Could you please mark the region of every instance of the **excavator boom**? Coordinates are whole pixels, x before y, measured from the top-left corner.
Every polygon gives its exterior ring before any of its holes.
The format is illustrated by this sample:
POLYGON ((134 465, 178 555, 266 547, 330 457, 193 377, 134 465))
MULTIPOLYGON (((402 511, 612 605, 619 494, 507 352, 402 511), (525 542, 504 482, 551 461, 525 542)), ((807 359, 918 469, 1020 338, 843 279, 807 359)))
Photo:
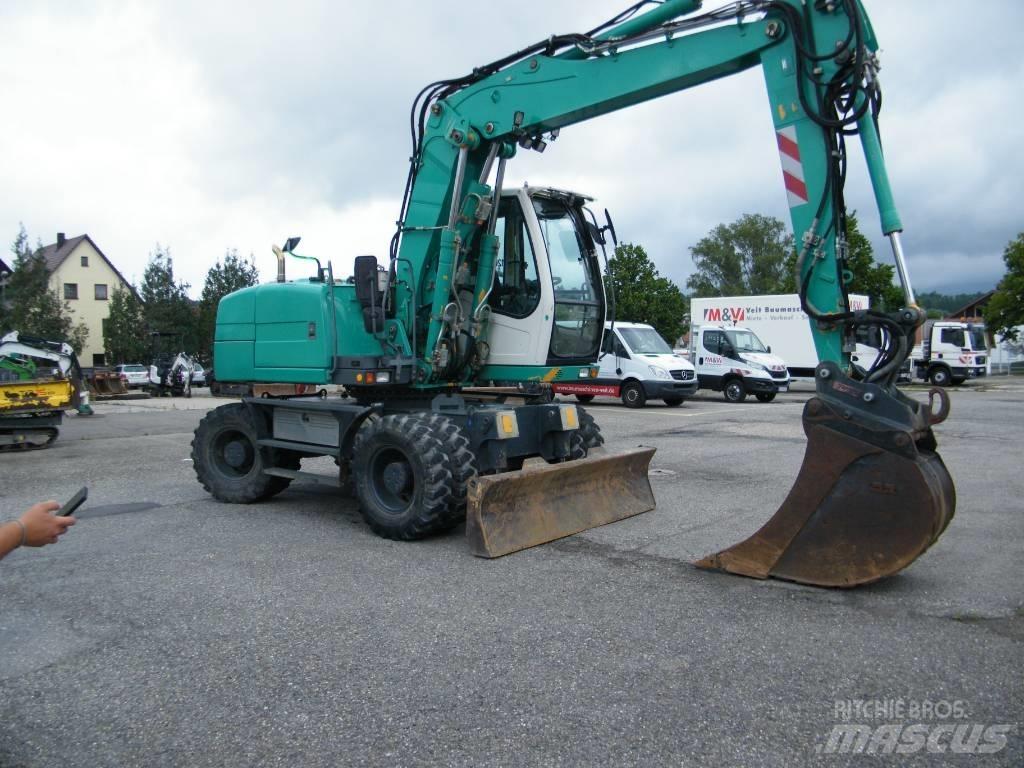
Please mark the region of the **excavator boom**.
MULTIPOLYGON (((413 107, 414 154, 400 228, 393 243, 392 258, 418 267, 418 285, 435 288, 433 296, 407 293, 398 299, 431 309, 419 353, 425 361, 440 355, 450 364, 424 371, 425 380, 452 380, 471 373, 459 365, 455 339, 467 334, 484 341, 487 331, 469 322, 488 301, 495 262, 486 256, 492 211, 484 201, 497 199, 506 161, 520 148, 542 150, 562 127, 758 66, 763 70, 793 227, 798 243, 797 281, 820 359, 817 394, 808 402, 803 419, 809 443, 804 465, 786 502, 760 531, 742 543, 700 561, 701 566, 761 578, 770 576, 824 586, 855 586, 903 569, 935 541, 954 514, 954 484, 936 451, 931 426, 943 418, 898 392, 894 382, 923 314, 916 305, 899 237, 902 228, 885 168, 877 126, 880 98, 876 39, 860 0, 806 3, 801 0, 748 0, 694 15, 701 4, 693 0, 667 0, 652 10, 585 35, 558 36, 476 70, 468 77, 432 84, 413 107), (884 232, 890 239, 906 303, 900 312, 852 311, 847 293, 845 180, 847 138, 859 136, 884 232), (878 338, 879 359, 868 371, 852 366, 847 351, 860 333, 878 338), (461 268, 478 286, 470 304, 445 314, 449 285, 461 268), (498 167, 495 189, 487 185, 494 164, 498 167)), ((501 475, 487 478, 490 514, 474 516, 478 527, 509 531, 517 509, 539 507, 546 491, 538 484, 535 499, 524 501, 525 486, 519 481, 516 493, 500 493, 501 475)), ((477 377, 510 380, 517 373, 484 364, 477 377)), ((574 466, 560 467, 566 483, 574 466)))

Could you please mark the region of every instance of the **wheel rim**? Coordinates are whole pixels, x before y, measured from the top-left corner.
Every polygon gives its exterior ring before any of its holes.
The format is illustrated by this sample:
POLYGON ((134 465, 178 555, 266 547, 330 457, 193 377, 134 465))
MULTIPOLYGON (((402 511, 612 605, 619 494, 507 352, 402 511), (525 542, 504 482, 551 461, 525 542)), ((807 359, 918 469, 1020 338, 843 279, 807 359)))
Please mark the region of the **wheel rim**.
POLYGON ((369 477, 371 490, 379 506, 388 514, 397 516, 406 512, 412 505, 415 492, 415 477, 411 463, 405 453, 397 448, 385 447, 375 452, 369 462, 369 477))
POLYGON ((244 477, 252 471, 256 460, 256 449, 249 437, 239 430, 224 430, 216 436, 213 442, 212 463, 218 472, 229 478, 239 478, 244 477))
POLYGON ((631 403, 636 403, 639 399, 639 393, 636 387, 631 386, 626 389, 626 400, 631 403))
POLYGON ((742 394, 742 390, 739 384, 735 382, 733 382, 727 385, 726 393, 730 400, 738 400, 742 394))

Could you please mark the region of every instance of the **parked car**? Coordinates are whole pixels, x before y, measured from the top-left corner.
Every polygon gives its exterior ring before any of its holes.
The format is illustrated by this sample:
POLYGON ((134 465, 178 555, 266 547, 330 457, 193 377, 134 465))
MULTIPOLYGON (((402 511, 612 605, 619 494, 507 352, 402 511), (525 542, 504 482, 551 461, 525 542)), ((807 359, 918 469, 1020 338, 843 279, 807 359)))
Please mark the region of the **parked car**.
POLYGON ((120 364, 115 367, 115 371, 124 382, 128 388, 145 387, 149 381, 148 369, 144 366, 140 364, 120 364))
POLYGON ((205 369, 197 363, 193 369, 191 380, 193 385, 203 387, 207 385, 206 378, 205 369))

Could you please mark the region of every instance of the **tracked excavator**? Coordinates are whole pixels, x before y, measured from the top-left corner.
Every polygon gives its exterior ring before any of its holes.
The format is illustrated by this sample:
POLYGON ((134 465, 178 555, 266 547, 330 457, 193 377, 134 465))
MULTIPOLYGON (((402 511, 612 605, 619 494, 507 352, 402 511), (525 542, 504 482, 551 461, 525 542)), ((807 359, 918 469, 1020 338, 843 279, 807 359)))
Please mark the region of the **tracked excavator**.
POLYGON ((82 415, 92 415, 88 392, 76 355, 70 345, 11 332, 0 338, 0 452, 34 450, 50 447, 57 438, 64 410, 74 408, 82 415))
POLYGON ((308 474, 299 468, 304 457, 332 456, 340 471, 313 479, 354 488, 364 519, 377 534, 394 539, 418 539, 465 521, 471 551, 491 558, 650 510, 655 502, 646 476, 653 449, 606 451, 596 421, 582 408, 553 401, 549 384, 593 378, 607 311, 596 247, 612 223, 600 227, 580 194, 539 187, 504 189, 505 167, 520 151, 542 151, 563 127, 756 67, 764 74, 798 251, 797 279, 820 359, 816 392, 802 412, 808 449, 796 483, 778 512, 751 538, 701 560, 698 565, 757 578, 775 577, 813 585, 847 587, 874 581, 904 568, 935 542, 954 514, 954 487, 936 448, 932 427, 949 413, 946 396, 934 391, 926 404, 902 395, 894 383, 923 315, 915 301, 900 241, 901 224, 887 178, 877 123, 881 102, 876 38, 860 0, 745 0, 703 12, 699 0, 669 0, 636 4, 589 32, 552 36, 458 77, 431 83, 415 99, 410 116, 412 155, 397 228, 386 259, 356 257, 353 278, 336 280, 330 262, 308 279, 286 280, 285 261, 298 245, 297 237, 276 248, 279 281, 230 293, 219 305, 214 349, 217 380, 343 384, 349 399, 249 399, 209 412, 196 430, 192 454, 199 481, 222 501, 248 503, 269 497, 308 474), (863 148, 883 231, 890 241, 906 304, 897 312, 852 311, 847 292, 845 180, 848 142, 855 136, 863 148), (869 369, 852 365, 849 356, 858 338, 872 338, 880 353, 869 369))

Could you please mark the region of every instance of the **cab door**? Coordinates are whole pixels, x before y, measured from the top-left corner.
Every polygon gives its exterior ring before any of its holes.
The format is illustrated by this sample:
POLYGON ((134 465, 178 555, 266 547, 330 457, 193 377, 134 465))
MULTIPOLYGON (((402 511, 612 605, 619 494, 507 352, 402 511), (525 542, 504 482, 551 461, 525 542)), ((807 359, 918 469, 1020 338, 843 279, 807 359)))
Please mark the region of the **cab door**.
POLYGON ((707 386, 713 388, 719 388, 723 377, 728 368, 723 352, 728 343, 724 332, 718 329, 701 329, 697 350, 697 356, 695 361, 701 386, 707 386))
POLYGON ((546 359, 547 345, 552 307, 545 307, 544 286, 544 280, 548 279, 547 270, 541 272, 538 267, 538 250, 535 246, 535 239, 521 201, 522 194, 501 197, 495 233, 500 241, 493 288, 488 302, 492 311, 488 339, 491 350, 489 363, 495 365, 543 365, 546 359))

